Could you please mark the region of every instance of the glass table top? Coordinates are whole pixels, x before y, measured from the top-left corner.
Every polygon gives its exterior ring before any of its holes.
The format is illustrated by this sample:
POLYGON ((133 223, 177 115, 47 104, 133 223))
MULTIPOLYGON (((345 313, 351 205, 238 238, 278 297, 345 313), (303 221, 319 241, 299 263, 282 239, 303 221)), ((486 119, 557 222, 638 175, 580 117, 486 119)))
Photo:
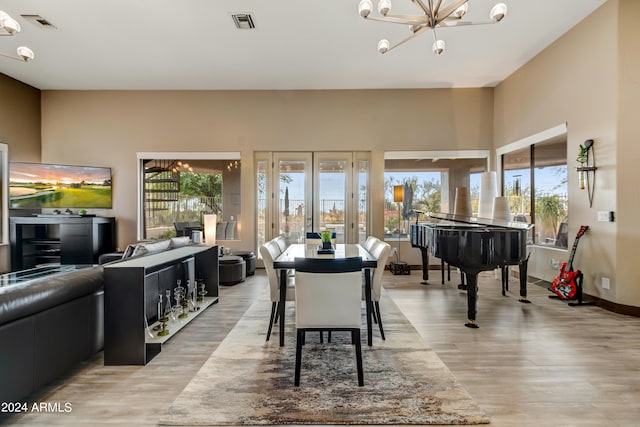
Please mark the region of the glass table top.
POLYGON ((47 276, 93 267, 95 265, 46 265, 29 269, 8 273, 0 275, 0 289, 9 286, 19 284, 47 276))

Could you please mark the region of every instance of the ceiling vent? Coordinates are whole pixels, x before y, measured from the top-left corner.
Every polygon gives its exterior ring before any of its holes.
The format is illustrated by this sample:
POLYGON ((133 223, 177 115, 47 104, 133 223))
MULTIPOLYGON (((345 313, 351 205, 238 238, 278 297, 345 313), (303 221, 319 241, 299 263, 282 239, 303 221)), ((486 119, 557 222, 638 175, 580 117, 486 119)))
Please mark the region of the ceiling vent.
POLYGON ((39 15, 34 15, 26 14, 20 16, 29 22, 40 28, 49 29, 57 29, 57 27, 47 20, 39 15))
POLYGON ((250 13, 232 13, 231 15, 235 24, 238 29, 254 29, 255 27, 254 21, 250 13))

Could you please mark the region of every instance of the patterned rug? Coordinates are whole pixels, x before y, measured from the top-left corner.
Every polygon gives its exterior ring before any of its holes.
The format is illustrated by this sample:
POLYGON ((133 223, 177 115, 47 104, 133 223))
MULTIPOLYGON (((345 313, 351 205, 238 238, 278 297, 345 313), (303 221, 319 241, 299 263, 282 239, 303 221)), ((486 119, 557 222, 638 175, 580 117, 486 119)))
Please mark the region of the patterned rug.
POLYGON ((307 342, 303 349, 300 387, 294 387, 295 336, 293 302, 287 305, 287 325, 285 347, 279 347, 277 327, 270 341, 264 342, 271 302, 264 300, 254 303, 174 402, 159 423, 163 425, 248 425, 327 424, 395 425, 404 424, 430 425, 437 424, 486 424, 490 421, 434 352, 427 345, 390 299, 383 298, 381 305, 387 341, 380 340, 375 323, 373 347, 366 346, 366 328, 362 329, 363 341, 364 387, 358 387, 355 363, 355 352, 348 333, 334 332, 331 343, 320 344, 318 333, 307 333, 307 342))

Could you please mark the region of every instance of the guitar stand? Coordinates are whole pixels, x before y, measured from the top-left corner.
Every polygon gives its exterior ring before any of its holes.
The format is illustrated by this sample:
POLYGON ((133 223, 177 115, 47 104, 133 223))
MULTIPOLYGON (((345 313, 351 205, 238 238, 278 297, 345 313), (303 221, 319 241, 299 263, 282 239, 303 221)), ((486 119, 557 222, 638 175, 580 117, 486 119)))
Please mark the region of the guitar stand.
MULTIPOLYGON (((571 299, 566 299, 569 301, 567 304, 572 307, 579 306, 588 306, 595 305, 595 301, 583 301, 583 285, 582 287, 583 279, 583 275, 581 272, 576 278, 576 284, 577 286, 576 291, 576 295, 571 299), (576 300, 578 302, 570 302, 576 300)), ((548 298, 550 299, 554 299, 565 300, 557 295, 549 295, 548 298)))

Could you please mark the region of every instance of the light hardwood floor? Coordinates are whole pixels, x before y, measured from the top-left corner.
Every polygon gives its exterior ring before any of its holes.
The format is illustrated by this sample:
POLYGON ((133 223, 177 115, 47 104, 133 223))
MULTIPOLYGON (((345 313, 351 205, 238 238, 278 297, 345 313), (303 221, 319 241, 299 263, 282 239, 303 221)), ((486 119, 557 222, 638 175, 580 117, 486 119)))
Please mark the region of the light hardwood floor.
MULTIPOLYGON (((548 290, 534 284, 529 286, 530 304, 520 304, 514 292, 503 298, 493 273, 481 273, 477 320, 480 328, 473 331, 463 326, 466 316, 466 294, 457 289, 457 277, 442 287, 439 272, 432 272, 430 285, 420 285, 421 272, 414 270, 410 276, 394 276, 387 272, 383 281, 386 292, 400 308, 426 341, 489 416, 494 426, 640 426, 640 319, 611 313, 596 307, 568 307, 565 303, 548 299, 548 290)), ((35 395, 28 397, 28 402, 71 403, 73 409, 67 413, 29 413, 0 418, 0 424, 35 426, 155 426, 159 418, 259 294, 266 292, 267 284, 263 269, 258 274, 233 287, 221 287, 220 303, 209 309, 165 345, 162 352, 146 366, 103 366, 101 354, 35 395)), ((512 279, 511 290, 517 291, 517 283, 512 279)), ((379 335, 374 332, 374 344, 379 335)))

